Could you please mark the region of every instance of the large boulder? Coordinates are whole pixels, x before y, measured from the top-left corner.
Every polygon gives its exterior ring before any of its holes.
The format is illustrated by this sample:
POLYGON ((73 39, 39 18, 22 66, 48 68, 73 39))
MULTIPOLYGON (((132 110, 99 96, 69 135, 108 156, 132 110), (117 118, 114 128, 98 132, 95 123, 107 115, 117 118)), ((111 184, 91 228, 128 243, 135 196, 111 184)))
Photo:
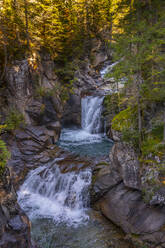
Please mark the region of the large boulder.
POLYGON ((110 154, 110 169, 114 171, 118 172, 123 181, 125 186, 131 188, 135 189, 139 189, 141 188, 141 184, 140 171, 138 159, 133 148, 130 145, 122 143, 118 143, 113 146, 113 147, 110 154))
POLYGON ((150 247, 155 247, 155 245, 162 245, 159 247, 165 247, 165 232, 164 228, 165 224, 165 208, 160 207, 152 208, 147 205, 143 200, 140 191, 132 190, 128 188, 122 183, 114 187, 106 194, 101 202, 101 209, 103 214, 112 221, 123 229, 125 233, 137 235, 143 240, 151 243, 150 247))
POLYGON ((149 205, 145 202, 142 196, 141 180, 138 159, 134 150, 131 146, 124 143, 116 143, 113 147, 110 154, 110 160, 109 171, 103 175, 99 173, 95 176, 94 183, 92 184, 91 195, 91 204, 100 209, 105 216, 123 229, 129 236, 132 240, 136 235, 136 239, 144 241, 150 246, 145 246, 154 248, 158 246, 165 248, 165 207, 163 203, 164 201, 164 186, 157 193, 157 197, 153 198, 149 205))
POLYGON ((59 134, 60 124, 58 123, 50 123, 48 127, 53 129, 48 129, 42 126, 28 126, 25 128, 16 131, 15 133, 15 137, 10 147, 11 153, 11 158, 8 162, 8 167, 10 170, 11 176, 13 180, 13 182, 16 188, 20 187, 19 186, 23 181, 28 171, 42 164, 46 164, 52 159, 49 153, 50 153, 51 149, 55 149, 55 146, 51 144, 56 140, 56 139, 59 134), (51 132, 51 135, 48 133, 51 132), (58 133, 57 131, 58 128, 58 133))

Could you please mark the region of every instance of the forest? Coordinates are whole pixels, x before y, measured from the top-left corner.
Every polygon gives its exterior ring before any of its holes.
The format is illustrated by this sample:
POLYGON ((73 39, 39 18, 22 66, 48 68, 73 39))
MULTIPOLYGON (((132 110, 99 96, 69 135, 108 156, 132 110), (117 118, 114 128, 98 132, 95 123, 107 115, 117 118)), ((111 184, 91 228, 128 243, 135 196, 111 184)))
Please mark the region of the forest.
MULTIPOLYGON (((0 0, 0 179, 2 183, 6 176, 6 167, 9 169, 14 186, 18 189, 17 184, 21 185, 23 180, 18 179, 17 170, 10 168, 10 164, 13 159, 13 147, 21 136, 18 132, 24 132, 28 135, 32 135, 33 143, 38 139, 37 130, 34 136, 33 130, 27 132, 28 126, 46 128, 46 134, 51 137, 51 146, 59 143, 64 136, 69 137, 67 142, 71 141, 73 137, 63 132, 66 123, 76 124, 92 135, 103 133, 100 126, 96 128, 99 121, 105 119, 104 132, 107 138, 116 142, 113 136, 117 137, 117 144, 113 147, 118 147, 118 142, 127 146, 126 153, 130 151, 136 154, 136 158, 142 181, 142 186, 134 186, 124 178, 121 179, 127 188, 140 191, 143 201, 151 207, 153 199, 157 199, 154 206, 161 206, 164 210, 165 200, 165 192, 164 188, 165 182, 165 5, 164 0, 32 0, 0 0), (99 103, 103 105, 103 110, 100 114, 99 119, 92 121, 94 117, 89 117, 90 121, 94 125, 92 130, 85 129, 87 125, 88 117, 83 111, 93 108, 92 116, 97 112, 96 106, 100 107, 99 103), (107 84, 111 86, 115 85, 116 91, 108 93, 102 92, 101 86, 107 84), (109 63, 116 65, 106 72, 102 79, 100 73, 109 63), (97 54, 105 54, 106 59, 96 64, 97 54), (120 89, 121 82, 125 85, 120 89), (85 96, 90 99, 83 101, 85 96), (157 193, 161 189, 161 194, 157 193), (100 94, 104 97, 99 98, 100 94), (91 99, 92 94, 95 98, 91 99)), ((110 157, 110 162, 103 161, 103 157, 95 163, 100 166, 116 163, 111 157, 120 156, 115 154, 115 149, 120 153, 120 148, 113 148, 110 157)), ((143 246, 129 246, 130 248, 139 247, 159 247, 146 236, 147 244, 143 246)), ((28 165, 28 169, 18 172, 23 179, 29 173, 28 165)), ((136 238, 141 235, 135 229, 131 229, 132 237, 136 238)), ((125 231, 122 224, 107 215, 111 220, 125 231)), ((6 246, 0 241, 0 247, 5 248, 11 246, 6 246)), ((27 246, 17 246, 32 248, 30 240, 27 246)), ((25 147, 31 138, 26 137, 25 147)), ((0 223, 0 240, 3 229, 0 223)), ((73 128, 73 136, 79 138, 73 128)), ((104 143, 104 149, 111 149, 104 143)), ((102 145, 100 149, 97 153, 102 153, 102 145)), ((135 169, 130 176, 137 173, 135 169)), ((105 213, 106 206, 102 213, 107 217, 105 213)), ((43 145, 44 141, 36 141, 43 145)), ((92 177, 96 177, 95 170, 92 177)), ((68 143, 71 148, 73 143, 68 143)), ((45 134, 41 134, 43 140, 45 134)), ((162 247, 165 241, 161 241, 162 247)), ((24 164, 28 163, 25 158, 24 164)), ((46 248, 51 246, 40 246, 46 248)), ((165 218, 162 229, 165 225, 165 218)))

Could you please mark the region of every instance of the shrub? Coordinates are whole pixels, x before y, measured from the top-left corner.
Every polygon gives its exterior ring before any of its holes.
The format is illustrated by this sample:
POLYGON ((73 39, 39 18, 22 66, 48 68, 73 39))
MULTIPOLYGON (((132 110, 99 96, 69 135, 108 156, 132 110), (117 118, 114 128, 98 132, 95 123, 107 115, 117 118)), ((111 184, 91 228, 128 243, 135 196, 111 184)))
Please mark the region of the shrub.
POLYGON ((123 132, 124 130, 131 129, 135 128, 136 124, 137 121, 135 120, 137 119, 136 116, 136 112, 135 108, 128 107, 128 108, 120 112, 113 118, 112 123, 112 128, 117 131, 123 132))
POLYGON ((7 149, 6 145, 4 141, 0 139, 0 174, 1 176, 3 172, 8 159, 10 158, 10 154, 8 150, 7 149))
POLYGON ((22 114, 17 110, 16 109, 12 109, 10 110, 5 122, 6 126, 6 130, 11 130, 9 131, 17 129, 20 125, 20 124, 24 123, 24 118, 22 114))

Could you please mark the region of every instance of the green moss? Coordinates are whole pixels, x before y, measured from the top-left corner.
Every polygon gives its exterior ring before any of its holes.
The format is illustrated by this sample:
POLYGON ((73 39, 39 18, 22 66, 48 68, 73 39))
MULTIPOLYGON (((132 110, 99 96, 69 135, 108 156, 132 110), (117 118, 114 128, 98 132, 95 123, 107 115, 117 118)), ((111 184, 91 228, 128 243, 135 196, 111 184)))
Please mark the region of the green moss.
POLYGON ((0 176, 3 172, 8 159, 10 158, 10 154, 8 150, 7 149, 6 145, 4 141, 0 139, 0 176))
POLYGON ((104 114, 105 116, 108 115, 117 114, 119 111, 119 97, 117 93, 116 93, 109 95, 105 96, 104 101, 104 105, 106 110, 105 110, 104 114))
POLYGON ((5 121, 6 126, 6 130, 14 130, 18 128, 19 128, 20 124, 23 124, 24 123, 24 119, 23 115, 17 110, 15 109, 11 109, 10 108, 9 113, 5 121))
POLYGON ((128 108, 122 111, 121 111, 113 118, 112 123, 112 127, 114 130, 122 132, 123 131, 127 129, 134 128, 135 124, 136 117, 135 108, 128 107, 128 108))

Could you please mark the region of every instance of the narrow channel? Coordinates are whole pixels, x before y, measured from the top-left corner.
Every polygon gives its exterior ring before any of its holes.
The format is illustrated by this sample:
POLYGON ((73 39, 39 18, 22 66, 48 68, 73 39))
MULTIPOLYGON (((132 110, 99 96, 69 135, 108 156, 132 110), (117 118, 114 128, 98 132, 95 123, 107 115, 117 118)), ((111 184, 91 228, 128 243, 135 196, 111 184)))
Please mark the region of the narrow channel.
MULTIPOLYGON (((18 192, 18 201, 31 220, 32 224, 32 237, 39 247, 46 248, 128 248, 129 246, 122 238, 122 234, 120 230, 103 217, 99 212, 90 208, 90 197, 89 192, 92 176, 92 172, 91 168, 86 168, 81 170, 73 171, 66 173, 62 173, 56 164, 58 158, 44 166, 41 166, 31 171, 28 175, 25 181, 18 192)), ((108 139, 104 133, 102 118, 102 108, 104 96, 88 96, 82 99, 82 116, 81 129, 75 127, 63 129, 61 135, 58 145, 63 148, 82 157, 85 156, 91 158, 108 155, 113 143, 108 139)))

